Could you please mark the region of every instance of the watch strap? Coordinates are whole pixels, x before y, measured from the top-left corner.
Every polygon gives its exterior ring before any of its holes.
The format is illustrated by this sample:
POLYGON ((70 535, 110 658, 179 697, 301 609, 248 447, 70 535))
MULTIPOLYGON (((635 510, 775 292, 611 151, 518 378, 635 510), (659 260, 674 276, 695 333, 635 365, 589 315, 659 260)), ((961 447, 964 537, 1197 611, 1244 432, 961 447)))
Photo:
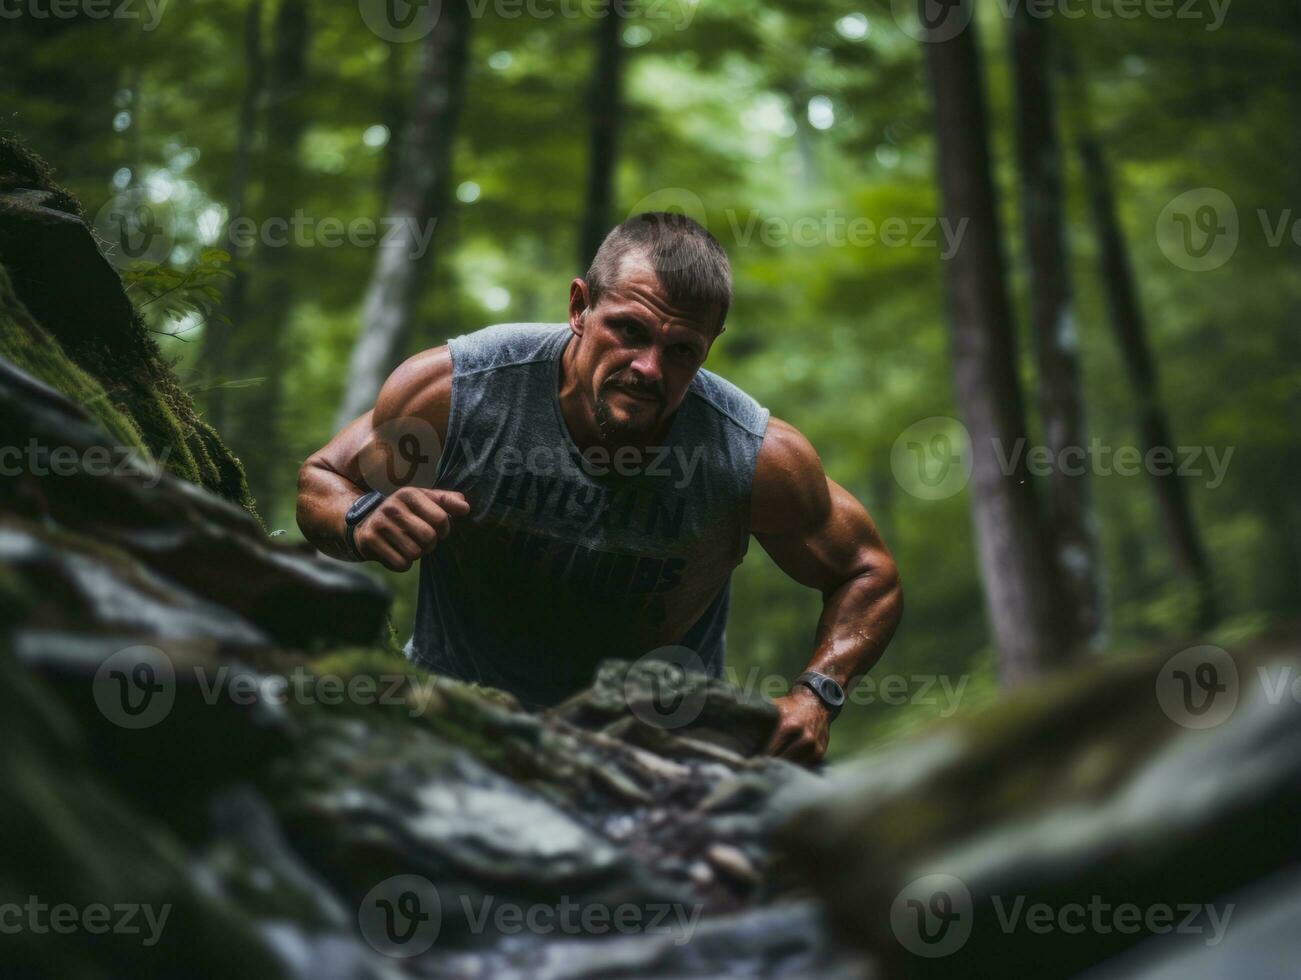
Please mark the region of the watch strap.
POLYGON ((844 690, 839 683, 829 676, 817 671, 805 671, 796 678, 793 687, 802 684, 810 689, 822 702, 828 708, 830 719, 834 720, 838 715, 843 707, 846 697, 844 690))
POLYGON ((345 515, 345 530, 344 537, 346 546, 353 559, 357 561, 364 560, 357 550, 355 539, 355 532, 358 525, 384 500, 386 495, 379 491, 371 490, 357 497, 349 507, 345 515))

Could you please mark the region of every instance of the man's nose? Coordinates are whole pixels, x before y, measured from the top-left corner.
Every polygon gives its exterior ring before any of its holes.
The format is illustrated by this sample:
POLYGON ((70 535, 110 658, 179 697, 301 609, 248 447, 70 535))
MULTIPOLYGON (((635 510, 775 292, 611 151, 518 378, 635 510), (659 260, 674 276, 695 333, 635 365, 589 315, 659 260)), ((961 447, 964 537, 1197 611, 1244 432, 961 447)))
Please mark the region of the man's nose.
POLYGON ((638 355, 631 364, 631 368, 639 377, 642 383, 646 385, 658 385, 662 380, 662 373, 661 364, 662 354, 656 345, 647 345, 638 355))

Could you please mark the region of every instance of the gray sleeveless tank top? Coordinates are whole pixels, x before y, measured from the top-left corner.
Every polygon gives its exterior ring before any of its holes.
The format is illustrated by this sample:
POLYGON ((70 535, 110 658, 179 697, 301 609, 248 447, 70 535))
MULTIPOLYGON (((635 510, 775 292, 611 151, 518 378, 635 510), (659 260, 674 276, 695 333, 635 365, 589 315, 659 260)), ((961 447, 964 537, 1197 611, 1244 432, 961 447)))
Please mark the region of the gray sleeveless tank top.
POLYGON ((408 657, 431 671, 508 690, 531 708, 555 703, 591 683, 596 663, 608 657, 634 659, 669 644, 688 647, 714 677, 723 670, 731 575, 748 548, 751 484, 769 413, 739 388, 703 368, 697 372, 662 444, 636 457, 583 456, 571 438, 558 401, 560 355, 572 336, 568 324, 503 324, 451 339, 453 381, 448 431, 437 469, 437 486, 462 492, 472 508, 434 552, 422 559, 414 632, 406 647, 408 657))

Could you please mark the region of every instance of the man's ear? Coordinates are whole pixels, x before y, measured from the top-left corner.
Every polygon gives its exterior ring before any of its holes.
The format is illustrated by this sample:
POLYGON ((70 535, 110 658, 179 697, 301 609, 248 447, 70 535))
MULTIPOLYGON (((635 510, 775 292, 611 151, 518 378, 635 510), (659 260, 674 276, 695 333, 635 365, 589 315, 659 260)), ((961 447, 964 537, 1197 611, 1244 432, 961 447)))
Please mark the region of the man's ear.
POLYGON ((584 317, 590 307, 588 286, 583 278, 576 278, 571 282, 569 308, 569 323, 572 332, 576 335, 581 336, 585 325, 584 317))

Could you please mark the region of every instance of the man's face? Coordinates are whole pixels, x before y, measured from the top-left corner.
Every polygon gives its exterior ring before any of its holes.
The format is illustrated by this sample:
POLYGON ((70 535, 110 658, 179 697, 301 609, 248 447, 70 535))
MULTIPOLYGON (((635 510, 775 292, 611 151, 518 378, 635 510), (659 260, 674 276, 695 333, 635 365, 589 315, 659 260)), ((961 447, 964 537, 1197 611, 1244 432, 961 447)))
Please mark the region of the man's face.
POLYGON ((578 375, 588 383, 596 421, 603 438, 612 444, 633 444, 650 438, 663 421, 679 407, 695 374, 705 360, 716 333, 717 311, 687 310, 672 305, 653 270, 642 261, 631 258, 625 261, 618 282, 606 291, 597 304, 582 314, 586 285, 577 280, 573 288, 583 299, 571 303, 571 325, 578 336, 578 375))

